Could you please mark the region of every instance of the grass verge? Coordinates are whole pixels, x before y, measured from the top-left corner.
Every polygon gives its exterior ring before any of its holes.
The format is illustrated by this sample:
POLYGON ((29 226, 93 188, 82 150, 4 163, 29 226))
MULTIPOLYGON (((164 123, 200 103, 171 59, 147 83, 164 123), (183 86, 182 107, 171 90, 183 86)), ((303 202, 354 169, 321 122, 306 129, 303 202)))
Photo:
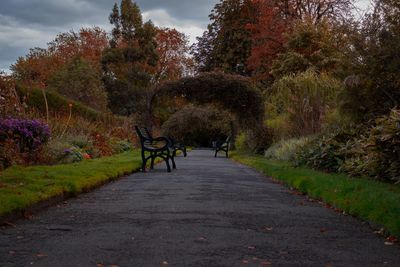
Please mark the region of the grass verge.
POLYGON ((343 174, 331 174, 313 170, 303 167, 293 167, 288 163, 268 160, 261 156, 251 156, 237 153, 233 153, 231 157, 239 162, 254 168, 268 176, 273 177, 313 198, 319 199, 332 206, 369 222, 373 225, 378 225, 384 227, 389 234, 400 238, 400 187, 398 186, 360 178, 351 178, 343 174))
POLYGON ((23 211, 31 206, 50 199, 61 196, 72 196, 87 191, 104 183, 133 172, 139 170, 141 161, 140 152, 135 150, 135 151, 128 152, 104 158, 83 161, 78 163, 52 166, 44 166, 22 167, 18 166, 12 167, 0 173, 0 218, 16 212, 23 211))

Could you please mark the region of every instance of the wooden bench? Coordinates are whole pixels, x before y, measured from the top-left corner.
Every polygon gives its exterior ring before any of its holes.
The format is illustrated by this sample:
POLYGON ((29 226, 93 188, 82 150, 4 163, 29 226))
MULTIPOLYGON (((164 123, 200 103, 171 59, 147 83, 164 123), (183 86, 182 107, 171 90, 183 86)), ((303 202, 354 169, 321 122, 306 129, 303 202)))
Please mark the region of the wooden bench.
POLYGON ((226 156, 226 158, 228 158, 229 146, 230 146, 231 136, 228 136, 224 142, 216 141, 215 144, 215 157, 217 157, 217 153, 220 151, 224 151, 226 156))
POLYGON ((153 138, 148 129, 144 127, 135 126, 135 129, 140 141, 141 147, 142 167, 142 171, 145 172, 146 168, 146 164, 149 159, 151 160, 150 168, 153 169, 154 167, 154 162, 157 157, 162 158, 166 163, 168 172, 171 172, 171 169, 169 161, 170 159, 175 170, 176 166, 174 159, 173 150, 171 147, 171 142, 168 138, 163 136, 159 137, 153 138), (150 153, 146 156, 146 152, 150 153))

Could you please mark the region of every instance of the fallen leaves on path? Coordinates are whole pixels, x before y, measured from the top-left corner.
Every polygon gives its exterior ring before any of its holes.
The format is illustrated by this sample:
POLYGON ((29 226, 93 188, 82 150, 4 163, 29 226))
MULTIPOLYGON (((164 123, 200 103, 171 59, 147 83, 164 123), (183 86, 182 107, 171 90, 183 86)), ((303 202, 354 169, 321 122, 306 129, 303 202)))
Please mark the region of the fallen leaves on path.
POLYGON ((272 231, 273 229, 273 227, 267 226, 263 228, 265 229, 263 230, 268 231, 272 231))
POLYGON ((398 242, 400 241, 395 237, 393 236, 388 236, 390 237, 387 237, 384 243, 384 244, 390 246, 388 245, 393 245, 398 242))
POLYGON ((15 228, 18 227, 14 224, 6 221, 2 223, 5 225, 8 226, 15 228))

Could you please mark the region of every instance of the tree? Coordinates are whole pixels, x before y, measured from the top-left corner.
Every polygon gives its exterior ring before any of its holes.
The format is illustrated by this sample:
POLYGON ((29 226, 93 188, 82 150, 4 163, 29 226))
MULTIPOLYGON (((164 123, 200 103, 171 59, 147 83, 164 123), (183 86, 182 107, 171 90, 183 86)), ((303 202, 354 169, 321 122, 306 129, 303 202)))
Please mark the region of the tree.
POLYGON ((63 62, 66 63, 73 58, 78 56, 83 58, 88 61, 92 65, 100 68, 101 57, 104 49, 108 47, 108 43, 109 41, 106 32, 102 29, 98 27, 93 27, 91 28, 83 28, 77 33, 72 30, 70 32, 62 33, 58 34, 55 39, 48 44, 48 50, 57 57, 63 62))
POLYGON ((393 108, 400 105, 400 2, 392 0, 376 0, 373 13, 367 16, 360 31, 360 34, 355 37, 353 44, 355 51, 353 59, 356 64, 353 70, 354 75, 346 79, 346 89, 343 93, 340 99, 341 109, 343 113, 349 115, 357 121, 367 121, 383 115, 387 115, 393 108))
POLYGON ((247 24, 247 29, 251 32, 252 44, 250 55, 247 61, 248 69, 256 80, 264 81, 270 79, 270 70, 272 62, 283 49, 286 42, 286 38, 285 34, 290 27, 291 19, 284 16, 284 14, 275 0, 265 1, 267 0, 258 0, 254 2, 257 9, 258 19, 252 24, 247 24))
POLYGON ((108 43, 108 40, 105 31, 97 27, 91 28, 83 28, 77 33, 73 31, 58 34, 54 40, 48 43, 48 48, 34 48, 30 50, 29 54, 24 57, 20 57, 15 64, 11 67, 14 77, 22 84, 29 87, 47 85, 49 79, 72 59, 78 56, 87 60, 94 66, 100 69, 100 60, 102 52, 106 47, 108 43))
POLYGON ((154 79, 155 83, 166 80, 176 80, 181 78, 185 76, 193 74, 193 62, 191 57, 189 57, 189 52, 188 39, 186 35, 180 32, 175 29, 165 28, 158 28, 156 37, 157 47, 157 51, 159 58, 155 73, 154 79))
POLYGON ((346 58, 346 53, 350 48, 350 44, 346 35, 342 33, 339 29, 327 21, 322 21, 318 24, 314 24, 308 21, 296 24, 287 36, 287 41, 284 47, 284 51, 278 55, 276 59, 272 62, 271 72, 275 79, 288 75, 303 72, 311 68, 318 72, 328 72, 340 77, 345 75, 348 69, 351 65, 346 58))
POLYGON ((352 10, 354 10, 354 4, 355 0, 289 0, 278 0, 274 1, 285 17, 303 21, 306 20, 310 21, 314 24, 317 24, 324 19, 328 19, 332 21, 345 20, 352 16, 352 10))
POLYGON ((281 138, 304 136, 321 132, 322 127, 326 114, 334 108, 337 94, 343 89, 340 81, 326 74, 318 74, 311 70, 295 75, 288 75, 276 81, 273 85, 270 91, 269 100, 267 104, 269 124, 278 131, 281 138))
POLYGON ((250 32, 245 28, 249 23, 253 23, 256 18, 253 1, 249 0, 221 0, 214 8, 209 16, 212 22, 208 25, 208 29, 204 32, 202 37, 197 38, 197 43, 192 46, 192 53, 199 66, 199 71, 203 71, 220 70, 228 73, 244 75, 248 75, 247 66, 247 59, 250 54, 252 43, 250 32))
POLYGON ((16 80, 29 88, 34 87, 38 87, 47 84, 49 77, 59 70, 62 66, 63 62, 58 58, 54 57, 54 56, 49 50, 41 48, 37 48, 30 49, 29 54, 24 57, 20 57, 15 64, 10 67, 16 80))
POLYGON ((60 71, 53 75, 49 82, 49 87, 55 90, 59 93, 77 101, 84 103, 97 110, 105 111, 107 107, 107 96, 101 78, 101 72, 90 64, 89 61, 81 57, 75 57, 72 61, 65 65, 60 71))
POLYGON ((105 50, 102 59, 102 63, 104 74, 103 78, 109 97, 109 108, 115 113, 123 115, 129 115, 133 113, 141 112, 146 109, 146 90, 152 83, 158 59, 156 48, 157 45, 155 40, 156 30, 151 21, 144 23, 138 5, 130 0, 121 0, 120 8, 116 3, 109 17, 111 23, 114 27, 112 31, 112 37, 110 41, 110 48, 105 50))

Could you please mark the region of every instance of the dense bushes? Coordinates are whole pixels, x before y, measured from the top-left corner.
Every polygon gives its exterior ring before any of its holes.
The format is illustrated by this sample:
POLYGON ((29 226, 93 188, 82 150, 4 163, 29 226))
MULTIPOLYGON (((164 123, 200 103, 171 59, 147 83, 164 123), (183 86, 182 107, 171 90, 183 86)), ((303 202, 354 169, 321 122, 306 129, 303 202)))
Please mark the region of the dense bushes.
POLYGON ((336 131, 331 131, 313 138, 305 138, 294 140, 283 141, 271 147, 266 153, 266 157, 281 160, 289 160, 297 166, 302 165, 306 165, 313 168, 331 172, 345 172, 352 176, 364 176, 383 181, 396 183, 400 182, 400 109, 393 109, 390 115, 377 119, 373 126, 346 127, 336 131))
POLYGON ((343 164, 342 170, 354 175, 358 175, 362 174, 381 180, 395 182, 400 182, 400 109, 393 109, 390 115, 382 117, 376 120, 375 124, 363 135, 353 142, 351 151, 352 157, 343 164))
POLYGON ((44 145, 50 138, 50 130, 47 125, 37 120, 15 119, 4 119, 0 120, 0 169, 7 167, 15 160, 16 155, 20 154, 25 156, 26 160, 30 161, 34 155, 32 155, 44 145))
POLYGON ((279 142, 274 144, 265 151, 265 157, 269 159, 279 160, 286 161, 294 161, 297 157, 300 150, 301 149, 310 142, 311 138, 307 137, 303 137, 298 139, 295 138, 287 140, 283 140, 279 142))
POLYGON ((230 135, 232 131, 233 119, 232 115, 225 111, 221 111, 216 108, 211 106, 201 107, 189 105, 174 114, 163 124, 162 128, 165 135, 174 137, 179 140, 183 141, 186 145, 197 146, 201 146, 205 147, 210 146, 213 140, 221 139, 225 139, 227 135, 230 135))
POLYGON ((4 120, 0 120, 0 141, 4 141, 8 139, 12 139, 18 146, 21 152, 24 151, 31 152, 37 149, 46 142, 47 142, 50 136, 50 131, 49 127, 45 124, 37 120, 11 119, 6 119, 4 120))

